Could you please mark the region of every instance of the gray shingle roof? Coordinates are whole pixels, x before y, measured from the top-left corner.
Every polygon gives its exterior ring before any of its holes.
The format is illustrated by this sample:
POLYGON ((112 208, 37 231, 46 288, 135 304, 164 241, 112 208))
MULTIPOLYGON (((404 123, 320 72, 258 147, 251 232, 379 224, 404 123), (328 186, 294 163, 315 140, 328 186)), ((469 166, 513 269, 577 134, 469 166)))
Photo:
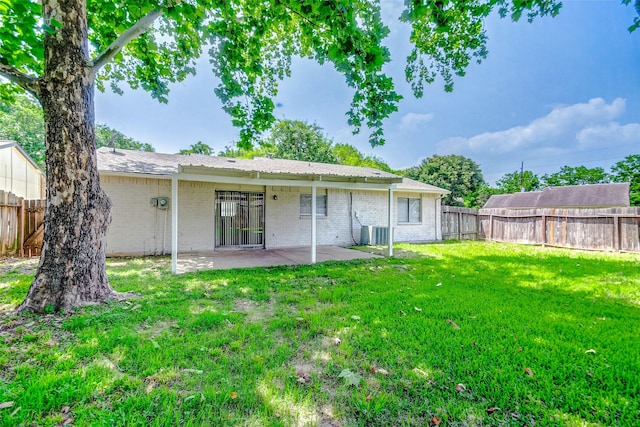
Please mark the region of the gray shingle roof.
POLYGON ((401 191, 404 190, 408 191, 427 192, 431 192, 435 193, 446 194, 450 193, 450 191, 437 187, 436 186, 407 178, 403 178, 403 181, 396 186, 397 190, 401 191))
POLYGON ((431 185, 400 177, 397 175, 371 168, 290 160, 262 158, 248 159, 229 158, 204 155, 190 155, 168 154, 118 149, 114 150, 106 147, 97 149, 98 167, 101 173, 126 173, 169 176, 181 170, 191 172, 205 172, 209 174, 231 175, 236 174, 259 173, 272 176, 289 177, 322 176, 323 178, 368 180, 374 182, 397 183, 398 190, 444 193, 448 191, 431 185))
POLYGON ((196 154, 192 155, 168 154, 118 149, 114 151, 109 148, 103 147, 97 150, 99 171, 108 172, 119 172, 161 175, 170 175, 179 171, 179 166, 200 166, 220 171, 255 172, 278 174, 309 175, 323 175, 330 176, 372 178, 399 178, 395 175, 374 169, 342 165, 318 163, 290 160, 261 158, 249 159, 229 158, 196 154))
POLYGON ((594 208, 617 207, 630 207, 629 196, 629 183, 611 183, 609 184, 600 184, 576 186, 548 187, 542 191, 536 192, 519 193, 491 196, 482 208, 498 208, 515 209, 538 208, 594 208))

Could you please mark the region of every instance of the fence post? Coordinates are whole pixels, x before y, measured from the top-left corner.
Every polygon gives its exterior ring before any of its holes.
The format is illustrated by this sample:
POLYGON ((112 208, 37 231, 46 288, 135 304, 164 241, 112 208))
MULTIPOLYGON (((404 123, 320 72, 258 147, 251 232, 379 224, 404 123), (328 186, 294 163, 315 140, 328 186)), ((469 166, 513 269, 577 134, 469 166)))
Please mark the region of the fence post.
POLYGON ((493 214, 490 214, 489 217, 489 239, 490 241, 493 240, 493 214))
POLYGON ((546 245, 546 226, 547 222, 546 215, 542 214, 541 229, 541 233, 542 247, 545 247, 546 245))
POLYGON ((620 252, 620 217, 614 214, 611 218, 613 219, 613 248, 616 252, 620 252))
POLYGON ((24 252, 25 230, 25 220, 26 202, 24 198, 19 198, 18 226, 18 253, 20 257, 24 257, 24 252))
POLYGON ((462 213, 460 210, 458 213, 458 240, 462 240, 462 213))

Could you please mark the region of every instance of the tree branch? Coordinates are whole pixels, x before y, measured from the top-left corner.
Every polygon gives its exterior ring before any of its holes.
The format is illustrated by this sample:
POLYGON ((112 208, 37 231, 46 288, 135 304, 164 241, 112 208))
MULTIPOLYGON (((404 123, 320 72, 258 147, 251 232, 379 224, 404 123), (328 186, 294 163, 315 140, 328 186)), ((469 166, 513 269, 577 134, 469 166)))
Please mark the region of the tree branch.
POLYGON ((140 19, 132 26, 123 33, 102 52, 92 61, 92 67, 91 71, 93 76, 107 63, 113 59, 118 52, 119 52, 131 41, 148 30, 156 19, 164 13, 158 10, 153 10, 140 19))
POLYGON ((39 79, 27 75, 7 63, 7 62, 4 58, 0 57, 0 76, 4 77, 27 91, 39 99, 40 90, 38 83, 39 79))

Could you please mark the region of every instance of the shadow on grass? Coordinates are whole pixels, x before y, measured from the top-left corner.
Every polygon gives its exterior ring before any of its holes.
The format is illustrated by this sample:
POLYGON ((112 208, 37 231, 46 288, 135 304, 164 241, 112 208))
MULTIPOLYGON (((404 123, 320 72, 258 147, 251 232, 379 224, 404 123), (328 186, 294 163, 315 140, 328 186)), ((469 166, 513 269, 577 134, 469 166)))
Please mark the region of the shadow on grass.
MULTIPOLYGON (((115 289, 143 293, 141 299, 79 310, 57 324, 42 324, 34 317, 15 327, 0 351, 0 402, 15 401, 13 409, 0 410, 0 424, 58 424, 72 417, 75 424, 146 425, 202 424, 217 425, 428 425, 435 417, 447 424, 500 425, 593 423, 631 425, 639 415, 638 395, 640 315, 631 293, 640 275, 634 258, 620 258, 495 245, 451 244, 400 248, 412 257, 327 263, 305 266, 201 272, 172 277, 164 266, 138 264, 109 266, 109 277, 115 289)), ((11 298, 26 294, 30 277, 18 274, 0 277, 0 282, 15 285, 11 298)))

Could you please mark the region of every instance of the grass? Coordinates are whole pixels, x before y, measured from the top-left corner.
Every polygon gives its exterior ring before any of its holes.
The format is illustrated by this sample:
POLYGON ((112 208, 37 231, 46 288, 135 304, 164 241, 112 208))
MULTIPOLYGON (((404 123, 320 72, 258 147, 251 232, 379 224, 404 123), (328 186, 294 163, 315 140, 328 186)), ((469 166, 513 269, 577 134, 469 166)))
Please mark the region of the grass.
POLYGON ((0 274, 0 311, 4 313, 0 331, 0 403, 13 402, 12 406, 0 409, 0 425, 90 425, 94 426, 297 425, 341 426, 360 425, 619 425, 640 425, 640 258, 636 255, 591 253, 478 242, 431 245, 402 245, 399 258, 274 268, 202 272, 172 277, 165 259, 111 260, 108 271, 112 285, 120 291, 136 291, 141 297, 124 302, 85 308, 60 316, 10 316, 7 311, 23 299, 32 278, 31 270, 17 269, 0 274))

